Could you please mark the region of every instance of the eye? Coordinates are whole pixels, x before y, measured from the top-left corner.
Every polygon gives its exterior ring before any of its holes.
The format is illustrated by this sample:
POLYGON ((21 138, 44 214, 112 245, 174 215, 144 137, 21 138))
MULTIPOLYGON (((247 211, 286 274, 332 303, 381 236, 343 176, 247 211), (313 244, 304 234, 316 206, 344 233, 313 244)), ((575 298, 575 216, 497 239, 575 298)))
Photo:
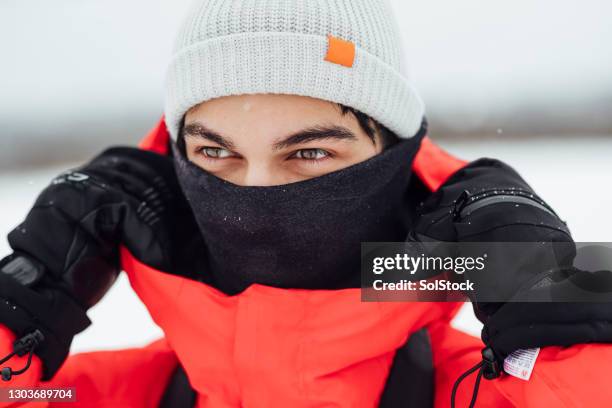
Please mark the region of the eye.
POLYGON ((235 156, 234 154, 228 150, 223 148, 215 147, 202 147, 197 150, 197 153, 200 154, 209 159, 222 159, 235 156))
POLYGON ((331 156, 331 154, 325 150, 321 149, 302 149, 294 153, 293 157, 299 159, 316 161, 314 160, 321 160, 327 158, 331 156))

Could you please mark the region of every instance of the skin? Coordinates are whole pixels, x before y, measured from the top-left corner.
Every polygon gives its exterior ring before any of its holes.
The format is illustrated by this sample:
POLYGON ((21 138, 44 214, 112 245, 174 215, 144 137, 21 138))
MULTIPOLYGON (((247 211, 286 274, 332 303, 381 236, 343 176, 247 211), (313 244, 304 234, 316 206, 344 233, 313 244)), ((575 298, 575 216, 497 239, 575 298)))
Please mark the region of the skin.
POLYGON ((382 151, 382 144, 377 136, 373 140, 363 131, 353 114, 342 114, 338 105, 322 100, 302 96, 261 94, 223 97, 205 102, 196 106, 187 112, 183 131, 188 159, 199 167, 229 182, 244 186, 272 186, 302 181, 336 171, 369 159, 382 151))

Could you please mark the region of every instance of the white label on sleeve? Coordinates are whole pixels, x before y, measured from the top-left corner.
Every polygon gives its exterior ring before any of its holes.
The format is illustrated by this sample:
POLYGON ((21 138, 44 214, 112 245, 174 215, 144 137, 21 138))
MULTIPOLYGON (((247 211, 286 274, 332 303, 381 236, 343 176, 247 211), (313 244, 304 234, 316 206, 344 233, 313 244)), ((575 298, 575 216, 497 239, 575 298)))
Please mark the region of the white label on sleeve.
POLYGON ((528 381, 530 377, 538 355, 541 348, 533 348, 531 349, 520 349, 508 355, 504 361, 504 371, 510 375, 528 381))

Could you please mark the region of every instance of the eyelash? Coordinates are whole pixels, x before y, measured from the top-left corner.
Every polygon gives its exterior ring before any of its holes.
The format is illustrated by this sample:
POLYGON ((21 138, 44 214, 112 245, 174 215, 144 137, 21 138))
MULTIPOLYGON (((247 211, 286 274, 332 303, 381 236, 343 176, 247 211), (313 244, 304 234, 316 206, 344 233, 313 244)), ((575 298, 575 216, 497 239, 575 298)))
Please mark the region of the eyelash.
POLYGON ((204 157, 205 159, 210 160, 221 160, 226 158, 237 157, 231 153, 229 150, 223 148, 215 147, 204 146, 196 149, 196 153, 204 157), (213 157, 206 153, 207 150, 213 150, 218 152, 221 151, 225 151, 229 152, 229 156, 225 157, 213 157))
POLYGON ((301 149, 293 153, 289 158, 289 159, 293 159, 302 160, 313 163, 319 163, 332 157, 331 153, 323 149, 312 148, 310 149, 301 149), (300 153, 301 152, 322 152, 326 155, 325 156, 321 158, 312 158, 298 157, 300 153))
MULTIPOLYGON (((323 149, 312 148, 308 149, 301 149, 296 151, 289 156, 288 159, 293 160, 300 160, 311 163, 319 163, 333 157, 333 153, 323 149), (326 155, 321 158, 311 158, 299 157, 300 153, 307 152, 314 152, 322 152, 326 155)), ((205 159, 214 161, 229 158, 236 157, 236 155, 233 155, 229 150, 217 147, 208 147, 207 146, 196 149, 196 153, 204 157, 205 159), (213 157, 206 153, 207 150, 224 151, 222 150, 228 151, 230 155, 226 157, 213 157)))

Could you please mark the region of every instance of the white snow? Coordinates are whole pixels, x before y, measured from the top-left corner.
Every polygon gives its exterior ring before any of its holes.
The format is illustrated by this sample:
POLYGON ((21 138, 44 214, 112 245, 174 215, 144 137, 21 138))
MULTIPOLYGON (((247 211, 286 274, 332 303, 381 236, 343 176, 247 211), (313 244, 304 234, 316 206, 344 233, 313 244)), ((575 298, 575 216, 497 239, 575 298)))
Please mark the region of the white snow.
MULTIPOLYGON (((500 157, 515 166, 568 223, 578 241, 610 241, 612 192, 610 188, 612 137, 588 137, 508 140, 503 128, 524 120, 525 113, 536 112, 536 120, 587 129, 610 129, 612 125, 612 52, 612 2, 605 0, 517 0, 510 2, 483 0, 392 0, 407 49, 411 77, 428 105, 428 111, 445 127, 468 132, 492 126, 498 137, 491 141, 446 141, 442 144, 465 159, 481 156, 500 157)), ((81 142, 86 146, 111 140, 135 140, 140 134, 131 135, 125 123, 138 120, 138 127, 147 128, 162 111, 164 71, 171 53, 172 39, 190 0, 111 0, 92 2, 60 0, 3 0, 0 4, 0 159, 2 163, 67 154, 56 144, 81 142)), ((122 276, 107 296, 90 314, 94 325, 75 339, 74 351, 144 344, 161 334, 122 276)), ((34 198, 50 178, 66 166, 51 169, 0 173, 0 233, 2 237, 23 218, 34 198)), ((454 324, 477 335, 479 325, 466 308, 454 324)), ((3 237, 0 241, 0 255, 9 250, 3 237)))
MULTIPOLYGON (((469 159, 485 156, 500 158, 513 165, 568 223, 574 234, 575 239, 581 241, 612 241, 612 218, 609 213, 612 208, 612 190, 609 185, 612 174, 612 138, 574 138, 561 140, 547 139, 526 140, 519 142, 502 141, 442 143, 448 150, 461 157, 469 159)), ((94 324, 75 339, 73 350, 78 351, 142 345, 162 335, 160 329, 153 323, 144 307, 133 293, 125 276, 122 276, 104 299, 89 313, 94 324)), ((71 166, 66 165, 38 171, 0 174, 0 189, 2 196, 0 203, 0 235, 4 237, 24 217, 37 194, 53 176, 71 166)), ((480 325, 474 316, 468 303, 453 323, 456 327, 478 336, 480 325)), ((3 237, 0 241, 0 254, 7 254, 9 249, 3 237)))
MULTIPOLYGON (((427 103, 429 113, 454 129, 469 131, 492 121, 515 119, 515 112, 538 111, 543 121, 553 119, 600 129, 612 127, 609 113, 612 97, 612 54, 609 47, 612 40, 612 2, 605 0, 517 0, 513 1, 467 0, 456 2, 445 0, 391 0, 407 50, 406 58, 414 83, 427 103)), ((57 139, 67 132, 84 138, 78 123, 102 123, 104 118, 119 122, 138 118, 159 116, 163 103, 164 72, 172 52, 172 41, 190 0, 116 0, 77 2, 65 0, 3 0, 0 4, 0 42, 3 52, 0 67, 0 122, 5 130, 0 137, 14 133, 57 139)))

